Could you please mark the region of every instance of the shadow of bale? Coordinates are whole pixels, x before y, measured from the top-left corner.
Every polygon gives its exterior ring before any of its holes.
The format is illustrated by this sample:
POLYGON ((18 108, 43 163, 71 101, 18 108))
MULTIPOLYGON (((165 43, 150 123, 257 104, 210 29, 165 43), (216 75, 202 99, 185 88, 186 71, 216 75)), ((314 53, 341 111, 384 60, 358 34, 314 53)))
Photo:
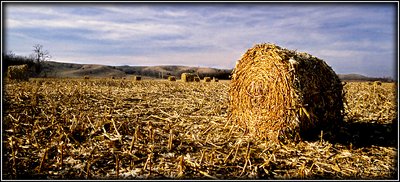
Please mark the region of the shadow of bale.
POLYGON ((398 139, 398 123, 397 119, 393 119, 391 123, 380 124, 373 121, 353 121, 343 122, 343 124, 328 132, 322 138, 332 143, 338 143, 346 145, 351 145, 355 148, 375 146, 388 147, 397 147, 398 139))

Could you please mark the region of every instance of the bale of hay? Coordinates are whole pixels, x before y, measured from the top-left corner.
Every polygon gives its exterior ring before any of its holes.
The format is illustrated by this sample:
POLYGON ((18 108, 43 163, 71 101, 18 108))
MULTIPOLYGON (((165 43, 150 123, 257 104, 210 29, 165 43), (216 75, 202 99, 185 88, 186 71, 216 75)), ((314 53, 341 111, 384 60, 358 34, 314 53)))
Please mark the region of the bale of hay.
POLYGON ((211 78, 209 77, 204 77, 204 81, 206 82, 210 82, 211 80, 211 78))
POLYGON ((322 60, 306 53, 301 53, 283 48, 273 44, 258 44, 247 51, 237 63, 232 73, 232 78, 229 90, 229 108, 228 121, 235 123, 244 128, 252 135, 262 139, 266 139, 274 141, 297 141, 309 132, 321 132, 316 127, 329 126, 333 126, 343 120, 343 116, 344 108, 342 99, 344 95, 343 88, 341 81, 334 71, 322 60))
POLYGON ((176 81, 176 77, 174 76, 169 76, 168 79, 170 81, 176 81))
POLYGON ((214 76, 213 80, 214 82, 218 82, 219 81, 217 77, 216 79, 214 76))
POLYGON ((140 81, 141 80, 141 76, 135 76, 132 78, 136 81, 140 81))
POLYGON ((200 82, 201 78, 200 80, 200 77, 196 76, 195 78, 194 76, 194 81, 196 82, 200 82))
POLYGON ((26 64, 21 65, 9 66, 7 71, 7 75, 10 80, 23 81, 27 81, 29 80, 28 71, 28 65, 26 64))
POLYGON ((372 84, 377 85, 379 86, 382 85, 382 82, 380 81, 373 81, 375 82, 372 84))
POLYGON ((89 79, 89 76, 84 76, 84 79, 89 79))
POLYGON ((113 77, 112 75, 111 79, 115 79, 114 75, 113 77))
POLYGON ((181 76, 181 80, 185 82, 193 82, 195 77, 194 76, 193 74, 189 73, 182 73, 181 76))

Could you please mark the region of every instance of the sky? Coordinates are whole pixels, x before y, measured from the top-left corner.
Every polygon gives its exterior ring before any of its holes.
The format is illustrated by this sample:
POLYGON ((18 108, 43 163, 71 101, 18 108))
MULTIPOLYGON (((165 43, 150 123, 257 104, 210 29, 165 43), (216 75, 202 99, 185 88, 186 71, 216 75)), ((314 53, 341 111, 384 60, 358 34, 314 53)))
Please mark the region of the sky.
POLYGON ((346 74, 353 73, 376 77, 389 77, 396 78, 398 57, 397 51, 398 41, 398 22, 397 15, 398 3, 269 3, 162 3, 59 3, 13 3, 2 3, 3 12, 2 27, 3 52, 12 52, 17 55, 29 56, 35 44, 41 44, 52 56, 51 61, 87 64, 146 66, 161 65, 180 65, 232 69, 245 52, 257 44, 270 43, 289 49, 308 53, 325 61, 337 74, 346 74))

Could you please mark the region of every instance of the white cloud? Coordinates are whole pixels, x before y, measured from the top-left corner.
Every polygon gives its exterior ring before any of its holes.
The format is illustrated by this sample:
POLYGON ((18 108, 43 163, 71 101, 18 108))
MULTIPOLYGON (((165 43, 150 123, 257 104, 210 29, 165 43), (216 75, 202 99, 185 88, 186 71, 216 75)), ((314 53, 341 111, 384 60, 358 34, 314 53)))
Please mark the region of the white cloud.
MULTIPOLYGON (((207 66, 233 67, 237 59, 256 43, 272 42, 284 47, 310 53, 318 57, 324 58, 333 65, 337 65, 345 60, 352 60, 346 63, 355 65, 365 61, 370 61, 378 55, 377 51, 392 55, 395 51, 393 46, 394 30, 393 17, 389 16, 393 8, 382 6, 335 5, 262 4, 224 5, 186 5, 182 6, 170 4, 134 4, 100 5, 73 5, 23 6, 7 7, 6 31, 11 40, 18 40, 22 43, 32 42, 29 48, 40 39, 41 35, 24 30, 31 29, 50 33, 56 37, 63 32, 69 32, 75 38, 80 38, 73 41, 59 38, 55 41, 49 36, 43 37, 45 46, 54 48, 60 60, 80 61, 93 60, 116 64, 119 62, 137 64, 177 64, 207 66), (106 50, 97 55, 93 55, 96 50, 106 50)), ((388 69, 393 65, 387 56, 384 66, 388 69)), ((9 42, 11 49, 25 46, 9 42)), ((356 66, 352 69, 358 70, 356 66)))
POLYGON ((87 35, 86 38, 95 39, 123 40, 134 38, 140 36, 146 36, 180 34, 184 33, 184 29, 178 25, 163 24, 157 23, 121 23, 110 21, 87 20, 81 19, 60 19, 48 20, 44 19, 40 20, 23 20, 7 19, 7 25, 10 28, 35 28, 39 29, 56 28, 83 29, 91 31, 91 35, 87 35), (98 36, 100 33, 102 36, 98 36))

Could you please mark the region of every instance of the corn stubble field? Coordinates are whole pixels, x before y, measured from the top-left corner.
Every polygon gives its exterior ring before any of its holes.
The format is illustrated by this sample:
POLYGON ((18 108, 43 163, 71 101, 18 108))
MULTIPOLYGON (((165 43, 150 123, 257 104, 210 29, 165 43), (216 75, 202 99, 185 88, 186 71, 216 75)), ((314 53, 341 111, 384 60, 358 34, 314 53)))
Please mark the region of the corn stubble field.
POLYGON ((397 115, 396 86, 393 82, 380 85, 358 82, 348 82, 344 87, 347 99, 345 122, 339 131, 322 131, 317 137, 297 143, 284 143, 276 144, 251 138, 239 127, 227 122, 229 81, 189 83, 160 80, 147 80, 139 81, 116 79, 30 79, 30 82, 7 82, 4 86, 2 131, 3 135, 2 171, 3 179, 396 179, 398 167, 397 154, 397 115))

